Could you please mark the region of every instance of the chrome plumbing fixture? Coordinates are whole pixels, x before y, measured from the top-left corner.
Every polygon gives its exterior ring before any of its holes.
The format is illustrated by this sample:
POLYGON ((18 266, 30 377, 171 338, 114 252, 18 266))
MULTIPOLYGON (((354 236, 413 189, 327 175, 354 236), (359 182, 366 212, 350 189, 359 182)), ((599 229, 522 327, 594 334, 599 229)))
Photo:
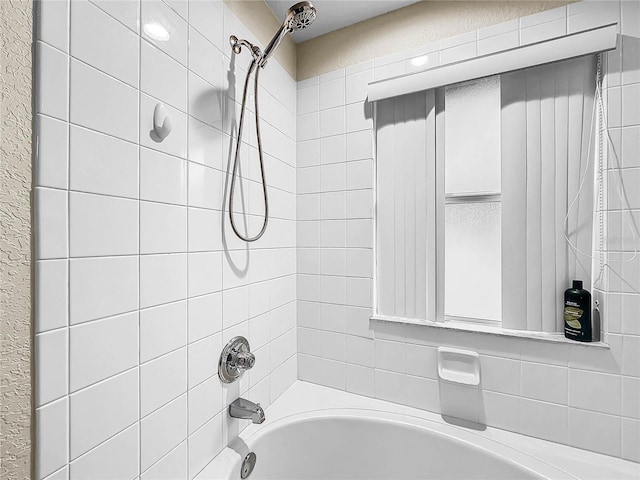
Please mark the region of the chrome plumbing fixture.
POLYGON ((259 120, 258 91, 258 81, 260 69, 266 66, 267 61, 280 44, 286 35, 305 28, 312 24, 316 17, 316 8, 308 1, 302 1, 290 7, 283 23, 263 52, 259 47, 244 39, 239 39, 235 36, 230 36, 230 43, 234 54, 240 54, 243 46, 248 48, 252 56, 252 60, 248 68, 243 90, 242 103, 235 148, 235 154, 229 194, 229 215, 231 226, 235 234, 242 240, 246 242, 253 242, 262 237, 266 230, 269 218, 269 206, 267 194, 262 145, 259 120), (255 70, 254 83, 255 121, 261 178, 264 202, 264 220, 260 231, 253 237, 242 235, 235 224, 233 207, 236 179, 238 172, 240 149, 249 80, 251 75, 255 70))
POLYGON ((257 404, 242 398, 238 398, 229 405, 229 414, 232 418, 243 419, 250 419, 255 424, 262 424, 265 420, 265 415, 263 410, 259 403, 257 404))
POLYGON ((259 62, 259 66, 264 68, 268 59, 277 48, 288 33, 292 33, 296 31, 304 29, 311 25, 315 20, 317 13, 315 7, 308 1, 302 1, 294 5, 288 9, 287 14, 283 23, 270 42, 265 49, 259 62))
POLYGON ((246 479, 252 472, 255 466, 257 458, 255 453, 251 452, 244 457, 241 467, 241 479, 246 479))
POLYGON ((250 347, 247 339, 241 336, 236 336, 230 340, 222 350, 219 360, 219 367, 218 371, 220 379, 223 383, 232 383, 241 376, 244 371, 253 368, 255 361, 255 357, 250 351, 250 347))

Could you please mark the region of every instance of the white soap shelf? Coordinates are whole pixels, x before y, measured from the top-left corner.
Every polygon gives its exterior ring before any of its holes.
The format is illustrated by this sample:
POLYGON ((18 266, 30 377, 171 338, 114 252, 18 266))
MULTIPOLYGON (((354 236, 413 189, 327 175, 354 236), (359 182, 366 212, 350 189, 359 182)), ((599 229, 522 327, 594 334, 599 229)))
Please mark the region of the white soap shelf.
POLYGON ((440 379, 446 381, 453 383, 472 386, 477 386, 480 382, 480 367, 479 356, 477 352, 446 347, 438 347, 438 374, 440 379))

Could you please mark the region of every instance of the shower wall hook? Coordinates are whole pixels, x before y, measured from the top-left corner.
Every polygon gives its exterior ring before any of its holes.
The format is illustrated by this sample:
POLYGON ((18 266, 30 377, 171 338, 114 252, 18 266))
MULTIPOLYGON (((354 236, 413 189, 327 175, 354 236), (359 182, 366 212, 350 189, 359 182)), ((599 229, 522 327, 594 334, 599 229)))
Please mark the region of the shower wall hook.
POLYGON ((158 139, 155 141, 162 141, 171 133, 172 129, 172 123, 170 118, 167 113, 166 109, 163 104, 159 103, 155 107, 153 117, 153 131, 158 139))

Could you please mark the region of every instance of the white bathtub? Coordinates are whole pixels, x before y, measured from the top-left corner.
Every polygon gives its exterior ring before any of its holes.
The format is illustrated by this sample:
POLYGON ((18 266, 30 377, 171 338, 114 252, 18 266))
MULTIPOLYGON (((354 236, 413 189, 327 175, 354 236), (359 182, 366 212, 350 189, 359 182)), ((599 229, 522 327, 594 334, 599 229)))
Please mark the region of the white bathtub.
POLYGON ((256 454, 258 460, 249 480, 364 479, 406 480, 411 479, 572 479, 596 478, 607 479, 638 478, 638 465, 633 463, 495 429, 476 431, 447 424, 435 414, 309 384, 297 382, 266 411, 266 423, 249 426, 198 475, 197 480, 222 479, 239 479, 242 460, 250 451, 256 454))

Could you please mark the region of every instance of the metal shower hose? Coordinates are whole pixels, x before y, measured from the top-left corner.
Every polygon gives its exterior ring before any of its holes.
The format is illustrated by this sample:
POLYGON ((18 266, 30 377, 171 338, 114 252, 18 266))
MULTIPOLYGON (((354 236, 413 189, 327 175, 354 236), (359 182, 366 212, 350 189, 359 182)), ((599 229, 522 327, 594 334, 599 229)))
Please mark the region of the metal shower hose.
POLYGON ((267 193, 262 146, 259 122, 258 89, 258 81, 260 68, 256 68, 259 58, 254 57, 249 67, 244 85, 241 110, 233 169, 230 189, 229 206, 229 216, 231 225, 234 232, 239 238, 246 242, 253 242, 261 238, 265 232, 267 227, 269 216, 269 207, 267 193), (260 169, 265 207, 264 220, 261 230, 255 237, 246 237, 240 233, 234 221, 233 208, 235 185, 238 167, 238 162, 240 154, 240 147, 242 135, 248 86, 250 77, 255 69, 254 87, 255 93, 255 118, 260 169))

